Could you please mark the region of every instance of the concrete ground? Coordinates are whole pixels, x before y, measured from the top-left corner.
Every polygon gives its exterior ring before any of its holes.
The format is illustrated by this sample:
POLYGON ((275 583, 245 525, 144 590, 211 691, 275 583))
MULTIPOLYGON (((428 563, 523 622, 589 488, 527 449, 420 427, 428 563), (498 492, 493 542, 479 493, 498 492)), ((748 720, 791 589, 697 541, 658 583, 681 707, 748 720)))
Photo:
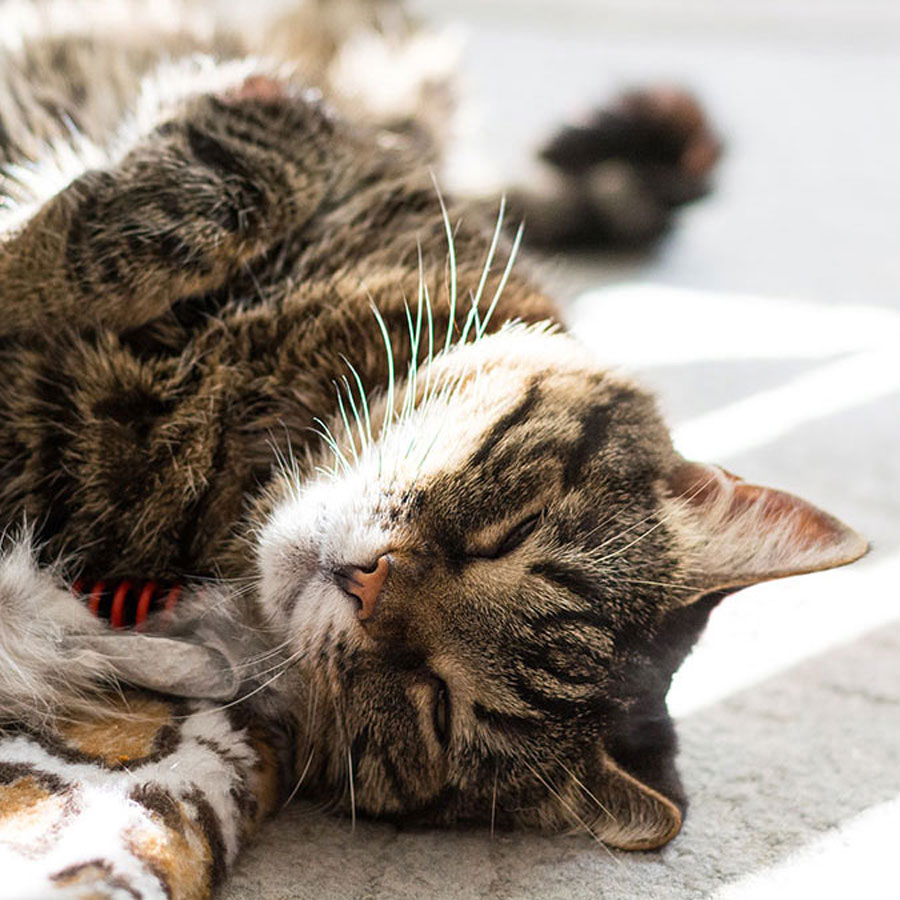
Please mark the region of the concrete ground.
POLYGON ((670 696, 682 742, 680 765, 692 805, 683 833, 661 853, 613 853, 581 836, 547 838, 528 834, 418 832, 330 818, 298 804, 271 823, 237 869, 225 900, 304 898, 674 898, 900 898, 893 848, 900 830, 900 330, 900 8, 893 0, 500 0, 420 0, 419 6, 442 21, 465 21, 470 35, 463 69, 483 112, 473 143, 502 177, 527 177, 528 148, 563 116, 623 85, 671 79, 693 86, 706 101, 729 146, 715 196, 683 214, 677 229, 650 258, 553 260, 546 263, 548 281, 568 300, 573 327, 602 359, 632 368, 657 389, 684 454, 717 461, 747 477, 804 495, 856 527, 874 543, 870 557, 850 569, 748 589, 717 610, 705 637, 680 674, 670 696))

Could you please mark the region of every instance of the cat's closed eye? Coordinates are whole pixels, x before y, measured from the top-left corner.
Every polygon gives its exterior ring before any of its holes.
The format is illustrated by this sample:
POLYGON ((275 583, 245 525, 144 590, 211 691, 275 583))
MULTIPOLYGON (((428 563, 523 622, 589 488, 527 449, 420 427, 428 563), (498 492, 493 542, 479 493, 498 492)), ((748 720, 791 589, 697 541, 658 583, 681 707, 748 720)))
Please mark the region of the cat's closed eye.
POLYGON ((432 697, 432 721, 436 738, 441 747, 445 748, 449 745, 450 733, 450 706, 449 691, 445 682, 435 675, 434 682, 434 689, 432 697))
POLYGON ((506 534, 496 546, 486 553, 476 555, 491 559, 497 559, 505 556, 517 549, 532 535, 544 514, 539 512, 518 523, 506 534))

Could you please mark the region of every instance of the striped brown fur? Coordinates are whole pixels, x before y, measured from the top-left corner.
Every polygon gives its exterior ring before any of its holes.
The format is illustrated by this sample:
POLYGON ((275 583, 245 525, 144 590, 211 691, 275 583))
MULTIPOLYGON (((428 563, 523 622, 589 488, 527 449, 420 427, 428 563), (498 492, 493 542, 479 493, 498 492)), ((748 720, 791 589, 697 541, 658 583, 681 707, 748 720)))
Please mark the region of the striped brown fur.
MULTIPOLYGON (((669 682, 724 592, 750 582, 847 562, 864 549, 851 531, 808 505, 681 460, 650 395, 628 379, 607 371, 559 327, 560 311, 520 262, 507 272, 513 233, 499 235, 493 265, 486 267, 498 202, 440 195, 439 112, 447 85, 424 84, 406 119, 370 112, 342 92, 332 67, 348 32, 345 12, 398 48, 419 31, 390 1, 310 3, 277 25, 276 39, 183 31, 38 40, 1 57, 0 94, 17 100, 0 108, 0 156, 19 167, 39 153, 62 158, 46 141, 72 143, 85 164, 45 192, 14 167, 0 184, 14 212, 0 250, 0 521, 30 523, 44 563, 65 559, 69 576, 216 582, 232 592, 227 633, 244 658, 246 721, 276 723, 292 745, 257 753, 269 772, 288 759, 302 793, 330 800, 344 810, 439 824, 467 821, 586 830, 617 847, 656 848, 678 833, 686 801, 674 767, 675 735, 664 704, 669 682), (340 580, 341 567, 369 568, 384 555, 391 563, 374 615, 363 622, 340 580), (481 315, 464 340, 473 295, 481 293, 481 315), (260 62, 244 57, 261 45, 278 57, 260 62)), ((694 101, 684 95, 647 92, 563 136, 545 152, 562 185, 553 199, 512 192, 509 219, 525 214, 536 243, 632 243, 656 236, 679 204, 700 194, 719 150, 694 101), (641 223, 594 194, 589 169, 610 160, 630 167, 638 202, 653 206, 641 223)), ((149 783, 128 796, 169 838, 163 853, 147 862, 172 896, 203 896, 220 882, 234 849, 229 830, 201 791, 174 794, 149 783), (195 874, 171 861, 182 851, 203 857, 195 874)), ((244 787, 232 791, 242 834, 274 804, 274 788, 253 785, 245 742, 230 756, 211 735, 195 741, 244 787)), ((70 763, 82 752, 115 770, 115 758, 84 749, 84 727, 77 741, 35 736, 70 763)), ((184 726, 159 726, 148 761, 176 755, 184 726)), ((117 878, 100 858, 57 874, 63 880, 117 878)))

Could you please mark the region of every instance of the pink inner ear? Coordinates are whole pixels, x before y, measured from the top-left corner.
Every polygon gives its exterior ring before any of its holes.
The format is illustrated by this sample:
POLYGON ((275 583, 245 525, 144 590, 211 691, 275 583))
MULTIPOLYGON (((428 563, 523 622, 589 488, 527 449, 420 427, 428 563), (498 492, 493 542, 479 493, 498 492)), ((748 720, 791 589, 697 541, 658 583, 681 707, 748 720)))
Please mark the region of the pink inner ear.
POLYGON ((684 501, 696 516, 696 530, 692 528, 693 543, 702 548, 708 578, 718 586, 734 586, 844 565, 862 556, 869 547, 861 537, 837 519, 802 499, 788 493, 748 483, 717 466, 685 462, 670 473, 666 483, 673 497, 684 501))
POLYGON ((272 77, 264 75, 251 75, 238 87, 230 89, 223 95, 223 100, 234 102, 246 100, 256 100, 266 103, 271 103, 282 99, 285 95, 284 84, 272 77))
POLYGON ((742 479, 719 466, 685 461, 669 474, 667 481, 670 492, 693 506, 700 507, 720 496, 724 482, 743 483, 742 479))
POLYGON ((842 540, 849 529, 841 522, 802 499, 790 494, 740 482, 736 487, 732 502, 735 509, 747 509, 758 502, 762 507, 764 520, 774 523, 790 518, 792 522, 792 534, 796 542, 808 548, 842 540))

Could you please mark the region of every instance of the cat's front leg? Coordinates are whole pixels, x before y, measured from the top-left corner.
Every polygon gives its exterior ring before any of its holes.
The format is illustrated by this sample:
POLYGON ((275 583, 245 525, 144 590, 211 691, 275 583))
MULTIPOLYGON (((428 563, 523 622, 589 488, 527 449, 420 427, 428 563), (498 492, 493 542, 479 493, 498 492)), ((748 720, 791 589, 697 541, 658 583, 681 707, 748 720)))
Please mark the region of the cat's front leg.
POLYGON ((90 717, 68 719, 54 733, 0 732, 0 896, 7 898, 99 898, 140 897, 146 900, 206 900, 217 890, 241 849, 264 817, 275 811, 291 778, 284 730, 245 712, 207 703, 175 701, 134 691, 109 696, 106 711, 90 717))
MULTIPOLYGON (((229 703, 184 700, 125 688, 125 679, 174 693, 203 677, 203 654, 227 652, 237 625, 219 597, 208 596, 168 624, 173 636, 115 632, 88 611, 54 570, 39 566, 27 534, 0 553, 0 869, 3 873, 0 896, 64 898, 136 896, 175 900, 209 897, 260 820, 278 806, 291 764, 289 727, 262 716, 240 697, 229 703), (179 642, 195 657, 176 658, 179 642)), ((213 696, 208 683, 197 692, 213 696)))
POLYGON ((111 152, 108 166, 87 170, 35 212, 22 228, 0 243, 0 336, 46 334, 65 329, 103 327, 124 333, 164 314, 174 303, 221 289, 235 275, 298 233, 332 195, 346 189, 345 180, 355 178, 355 143, 321 102, 289 83, 263 72, 245 72, 238 80, 217 91, 191 96, 171 107, 146 115, 156 122, 119 155, 111 152))

